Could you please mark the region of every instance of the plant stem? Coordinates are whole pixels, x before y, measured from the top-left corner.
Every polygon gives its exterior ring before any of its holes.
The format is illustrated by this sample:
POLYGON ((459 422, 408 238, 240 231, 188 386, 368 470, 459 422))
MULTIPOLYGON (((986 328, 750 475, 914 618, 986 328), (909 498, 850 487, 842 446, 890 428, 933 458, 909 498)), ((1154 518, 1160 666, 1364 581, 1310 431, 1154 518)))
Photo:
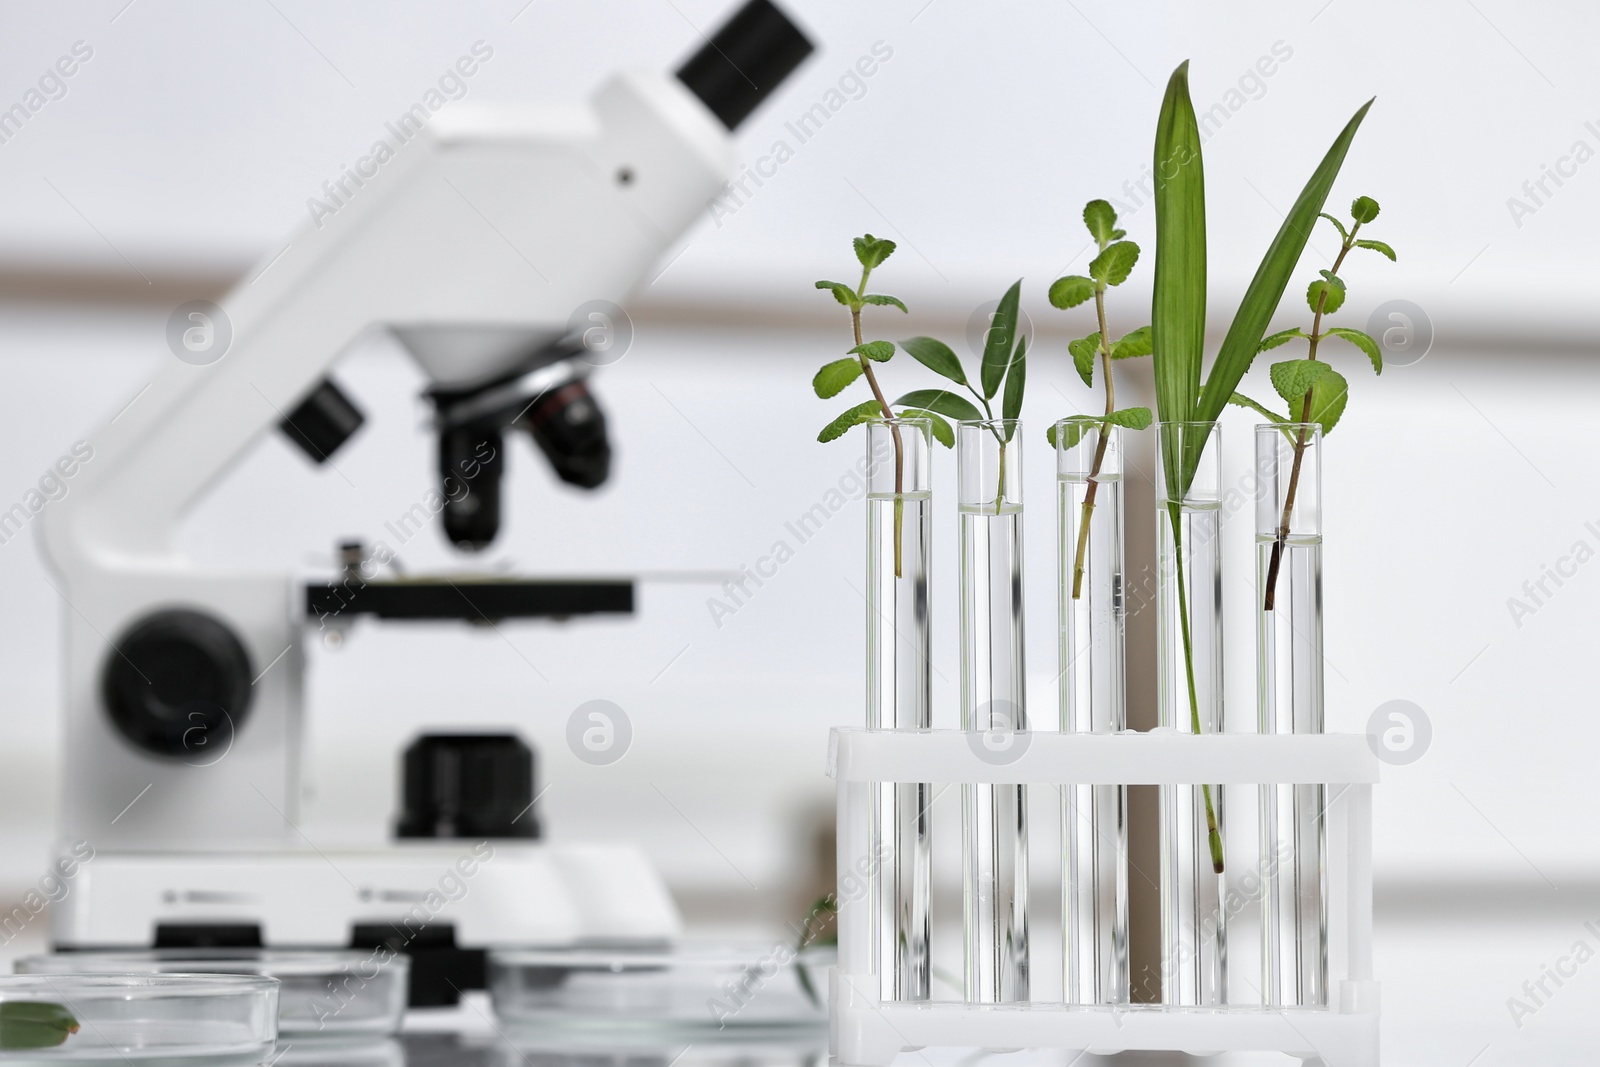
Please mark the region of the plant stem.
MULTIPOLYGON (((1087 486, 1082 509, 1074 565, 1072 599, 1080 599, 1090 521, 1096 500, 1099 475, 1107 448, 1110 423, 1101 426, 1096 449, 1087 481, 1087 486)), ((1103 289, 1097 286, 1095 293, 1096 308, 1100 332, 1100 348, 1106 397, 1105 415, 1109 418, 1114 409, 1114 387, 1112 377, 1112 365, 1105 313, 1103 289)))
MULTIPOLYGON (((1187 602, 1187 594, 1182 555, 1181 526, 1181 502, 1169 502, 1168 507, 1173 533, 1173 547, 1176 572, 1181 634, 1184 652, 1187 691, 1191 714, 1191 727, 1193 734, 1199 735, 1202 731, 1198 708, 1198 698, 1193 666, 1193 652, 1187 602)), ((1201 785, 1204 801, 1208 831, 1208 842, 1215 873, 1221 875, 1225 869, 1223 849, 1210 784, 1201 785)))
POLYGON ((995 514, 1000 516, 1004 499, 1006 452, 1006 444, 1002 441, 999 446, 998 459, 998 477, 996 507, 995 514))
MULTIPOLYGON (((891 421, 890 428, 893 441, 895 458, 894 534, 893 552, 894 574, 897 579, 902 577, 903 487, 903 445, 899 426, 891 421)), ((858 358, 866 378, 886 420, 893 420, 895 414, 881 389, 867 355, 858 353, 858 358)), ((852 325, 856 347, 862 345, 861 313, 859 305, 851 308, 852 325)), ((857 292, 858 297, 865 294, 870 268, 864 268, 860 285, 857 292)))
MULTIPOLYGON (((1290 478, 1286 491, 1284 505, 1269 562, 1263 606, 1263 611, 1274 611, 1276 586, 1281 566, 1282 554, 1290 531, 1292 512, 1302 466, 1304 450, 1308 441, 1308 424, 1311 417, 1314 390, 1308 389, 1304 397, 1290 478)), ((1315 361, 1321 334, 1320 328, 1326 300, 1326 289, 1319 297, 1314 315, 1313 328, 1308 344, 1308 359, 1315 361)), ((1330 271, 1336 275, 1343 261, 1352 247, 1361 222, 1355 221, 1330 271)))

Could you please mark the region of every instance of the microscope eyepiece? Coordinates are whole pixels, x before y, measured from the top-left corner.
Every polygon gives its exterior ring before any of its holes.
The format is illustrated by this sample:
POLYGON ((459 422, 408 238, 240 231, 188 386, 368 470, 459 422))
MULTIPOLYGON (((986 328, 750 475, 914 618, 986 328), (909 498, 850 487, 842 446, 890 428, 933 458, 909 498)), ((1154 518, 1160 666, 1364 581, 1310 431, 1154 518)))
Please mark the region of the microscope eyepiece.
POLYGON ((675 74, 730 131, 737 127, 814 49, 810 41, 771 0, 748 0, 675 74))

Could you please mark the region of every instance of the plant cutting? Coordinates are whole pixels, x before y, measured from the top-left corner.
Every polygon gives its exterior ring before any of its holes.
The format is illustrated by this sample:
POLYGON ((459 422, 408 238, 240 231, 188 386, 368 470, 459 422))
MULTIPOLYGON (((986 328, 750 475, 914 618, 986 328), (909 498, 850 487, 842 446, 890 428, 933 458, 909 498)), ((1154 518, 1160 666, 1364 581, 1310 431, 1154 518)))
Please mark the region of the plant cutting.
POLYGON ((1309 284, 1306 299, 1313 316, 1310 334, 1294 327, 1271 335, 1262 341, 1258 351, 1268 351, 1298 338, 1309 342, 1305 358, 1274 363, 1270 369, 1271 383, 1292 413, 1299 404, 1299 419, 1279 415, 1255 401, 1235 391, 1229 402, 1253 410, 1279 425, 1297 422, 1293 466, 1281 517, 1271 554, 1263 598, 1263 611, 1273 611, 1284 546, 1289 533, 1310 423, 1319 423, 1325 437, 1342 416, 1348 397, 1348 381, 1326 362, 1318 359, 1319 343, 1332 336, 1351 343, 1369 358, 1376 374, 1383 372, 1382 353, 1376 341, 1364 331, 1342 327, 1321 328, 1324 316, 1336 313, 1345 301, 1346 287, 1339 271, 1352 248, 1372 250, 1395 262, 1395 250, 1384 242, 1356 237, 1362 226, 1376 219, 1381 209, 1374 199, 1362 195, 1352 203, 1349 229, 1335 216, 1323 212, 1320 217, 1329 221, 1339 232, 1342 244, 1330 268, 1319 271, 1320 277, 1309 284))
POLYGON ((37 1001, 0 1001, 0 1050, 21 1050, 51 1048, 63 1045, 69 1037, 79 1031, 80 1024, 66 1007, 56 1003, 37 1001))
MULTIPOLYGON (((1126 231, 1117 227, 1117 215, 1108 201, 1093 199, 1084 208, 1083 219, 1099 250, 1089 269, 1089 276, 1067 275, 1052 284, 1047 295, 1052 305, 1065 311, 1094 298, 1098 330, 1068 344, 1075 368, 1087 386, 1093 387, 1093 375, 1097 357, 1101 364, 1106 407, 1103 416, 1075 416, 1068 420, 1066 447, 1071 447, 1089 427, 1118 425, 1143 431, 1153 419, 1148 407, 1116 409, 1112 361, 1151 354, 1151 327, 1142 326, 1114 342, 1110 340, 1105 307, 1105 289, 1122 284, 1129 277, 1141 251, 1136 243, 1125 240, 1126 231)), ((1109 435, 1101 433, 1087 481, 1073 568, 1072 599, 1081 598, 1088 534, 1109 435)), ((1046 432, 1052 447, 1057 446, 1055 425, 1046 432)))
MULTIPOLYGON (((835 396, 863 376, 875 398, 850 408, 830 422, 818 435, 818 440, 825 443, 838 438, 855 425, 877 418, 892 420, 896 416, 879 383, 873 363, 887 363, 895 353, 894 343, 884 340, 864 340, 861 316, 865 306, 894 306, 907 313, 907 306, 897 297, 867 292, 867 284, 873 270, 889 258, 897 247, 893 241, 874 237, 869 233, 853 240, 853 247, 862 271, 859 283, 853 288, 845 283, 822 280, 815 282, 815 288, 831 291, 837 302, 849 309, 854 340, 847 357, 827 363, 813 376, 813 389, 818 397, 825 399, 835 396)), ((899 426, 891 426, 895 471, 895 491, 894 576, 902 575, 903 488, 904 480, 905 448, 899 426)), ((936 438, 947 447, 954 446, 954 434, 949 425, 930 411, 903 406, 901 416, 929 418, 936 438)))
MULTIPOLYGON (((1356 132, 1371 105, 1370 99, 1349 119, 1291 207, 1250 282, 1203 384, 1206 283, 1206 227, 1201 139, 1187 83, 1187 61, 1171 75, 1159 117, 1154 156, 1157 245, 1155 258, 1152 336, 1157 412, 1163 423, 1215 423, 1253 361, 1356 132)), ((1201 733, 1199 699, 1195 685, 1190 612, 1182 573, 1181 504, 1199 468, 1204 440, 1196 435, 1169 435, 1163 439, 1160 460, 1170 492, 1165 504, 1178 559, 1178 610, 1192 732, 1201 733)), ((1211 859, 1216 874, 1224 871, 1223 849, 1211 786, 1202 786, 1211 859)))
MULTIPOLYGON (((979 367, 978 384, 974 385, 951 347, 933 337, 919 336, 902 341, 900 346, 926 367, 970 392, 981 408, 958 393, 943 389, 918 389, 899 397, 895 404, 909 405, 923 414, 942 415, 960 421, 987 422, 999 445, 999 489, 996 494, 997 514, 1004 496, 1006 452, 1015 431, 1015 420, 1019 417, 1025 388, 1027 339, 1017 334, 1021 279, 1017 281, 1001 296, 986 334, 979 367), (991 402, 1001 394, 1001 414, 996 416, 991 402)), ((940 436, 941 443, 953 443, 940 436)))

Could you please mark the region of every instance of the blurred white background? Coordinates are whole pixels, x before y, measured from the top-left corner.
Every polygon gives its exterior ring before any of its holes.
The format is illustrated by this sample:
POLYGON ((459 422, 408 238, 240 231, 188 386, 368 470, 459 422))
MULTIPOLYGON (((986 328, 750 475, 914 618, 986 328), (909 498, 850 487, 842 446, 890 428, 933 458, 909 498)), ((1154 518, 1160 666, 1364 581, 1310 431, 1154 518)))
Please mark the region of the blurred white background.
MULTIPOLYGON (((1590 58, 1600 15, 1590 4, 1465 0, 1178 4, 788 0, 820 49, 739 134, 749 162, 785 141, 795 152, 752 195, 714 205, 633 303, 634 347, 595 383, 619 450, 613 482, 592 496, 559 485, 524 440, 512 449, 506 533, 478 565, 578 574, 733 570, 758 558, 847 471, 862 442, 811 443, 836 406, 810 395, 810 374, 848 346, 845 313, 810 282, 852 272, 848 237, 868 230, 901 242, 876 287, 907 299, 911 319, 877 319, 884 337, 936 332, 957 343, 972 312, 1020 275, 1036 335, 1027 435, 1093 402, 1071 370, 1064 341, 1092 329, 1086 309, 1058 313, 1042 297, 1054 276, 1086 267, 1083 202, 1114 197, 1133 240, 1154 245, 1145 180, 1161 86, 1186 57, 1196 109, 1213 117, 1206 145, 1213 328, 1219 335, 1279 218, 1344 120, 1377 94, 1329 205, 1370 194, 1385 210, 1370 231, 1399 250, 1398 265, 1371 255, 1348 266, 1347 326, 1395 297, 1424 308, 1436 338, 1427 358, 1374 379, 1351 358, 1352 402, 1325 461, 1329 728, 1359 732, 1385 700, 1413 700, 1432 720, 1433 746, 1415 765, 1387 769, 1378 798, 1378 872, 1390 1048, 1424 1063, 1564 1062, 1600 987, 1585 971, 1519 1030, 1504 1002, 1582 936, 1600 885, 1600 822, 1591 785, 1600 738, 1589 685, 1600 568, 1584 566, 1520 620, 1507 603, 1580 541, 1600 551, 1600 478, 1587 445, 1599 395, 1596 235, 1600 219, 1600 76, 1590 58), (786 127, 877 45, 893 54, 803 145, 786 127)), ((0 109, 18 100, 79 41, 93 54, 0 148, 0 507, 19 499, 55 459, 117 411, 166 359, 164 322, 178 302, 219 292, 308 223, 307 203, 478 40, 494 54, 467 83, 468 100, 578 100, 616 66, 673 67, 731 6, 721 0, 517 0, 469 4, 113 0, 0 11, 0 109)), ((319 842, 381 839, 392 820, 397 749, 423 726, 514 726, 538 745, 551 836, 643 840, 693 917, 767 921, 798 915, 814 885, 832 791, 822 774, 827 727, 860 719, 862 518, 851 504, 720 627, 706 606, 717 584, 648 581, 636 618, 468 631, 420 626, 363 627, 343 649, 311 656, 312 778, 304 831, 319 842), (589 768, 565 749, 567 715, 591 698, 615 700, 634 721, 634 747, 618 765, 589 768)), ((370 418, 331 470, 314 470, 284 440, 267 438, 195 514, 184 545, 204 561, 249 559, 311 574, 330 568, 336 539, 376 536, 431 485, 421 375, 384 335, 349 351, 337 374, 370 418)), ((27 533, 0 546, 0 898, 17 898, 43 867, 56 803, 59 599, 27 533)), ((1055 701, 1053 497, 1043 441, 1029 459, 1030 687, 1047 720, 1055 701)), ((1230 713, 1242 729, 1254 720, 1249 509, 1227 524, 1230 713)), ((937 528, 938 724, 955 725, 953 508, 937 528)), ((1148 320, 1148 258, 1111 306, 1119 332, 1148 320)), ((401 551, 411 568, 462 565, 433 530, 401 551)), ((1305 319, 1297 293, 1334 244, 1316 239, 1280 315, 1286 327, 1305 319)), ((1230 462, 1243 469, 1251 419, 1229 413, 1230 462)), ((894 389, 931 384, 904 358, 883 371, 894 389)))

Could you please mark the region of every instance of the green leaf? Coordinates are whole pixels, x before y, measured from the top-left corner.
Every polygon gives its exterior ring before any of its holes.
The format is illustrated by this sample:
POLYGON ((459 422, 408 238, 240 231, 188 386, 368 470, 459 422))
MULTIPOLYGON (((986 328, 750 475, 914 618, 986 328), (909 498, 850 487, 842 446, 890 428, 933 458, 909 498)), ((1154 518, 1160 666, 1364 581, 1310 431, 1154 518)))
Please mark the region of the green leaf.
POLYGON ((23 1001, 0 1001, 0 1050, 18 1050, 52 1048, 63 1045, 69 1036, 79 1031, 81 1025, 63 1005, 47 1002, 23 1001))
MULTIPOLYGON (((1026 354, 1027 340, 1024 336, 1018 340, 1016 352, 1007 375, 1002 404, 1002 417, 1007 420, 1014 420, 1020 417, 1026 378, 1026 354)), ((1011 435, 1007 433, 1008 441, 1011 435)))
POLYGON ((917 418, 925 418, 929 420, 934 437, 943 445, 948 448, 953 448, 955 443, 954 430, 947 421, 932 411, 914 408, 905 408, 900 413, 902 417, 917 418))
POLYGON ((1342 241, 1348 240, 1349 234, 1342 222, 1336 217, 1325 212, 1320 212, 1319 217, 1327 220, 1333 224, 1339 232, 1342 241))
POLYGON ((886 362, 893 356, 895 349, 892 342, 881 340, 874 340, 857 345, 848 350, 852 354, 864 355, 869 359, 876 362, 886 362))
POLYGON ((1333 314, 1344 304, 1345 288, 1342 280, 1323 270, 1324 277, 1310 283, 1307 293, 1307 302, 1311 309, 1326 314, 1333 314))
POLYGON ((1061 420, 1065 425, 1065 443, 1058 446, 1057 424, 1053 424, 1046 429, 1046 437, 1052 447, 1060 447, 1071 448, 1077 445, 1086 431, 1101 421, 1091 416, 1080 415, 1061 420))
POLYGON ((1298 328, 1292 328, 1271 335, 1263 339, 1258 348, 1258 352, 1266 351, 1280 346, 1295 338, 1307 338, 1306 334, 1298 328))
POLYGON ((1325 332, 1345 340, 1362 350, 1372 363, 1375 373, 1381 374, 1383 367, 1381 350, 1375 339, 1363 331, 1341 327, 1331 327, 1325 332))
POLYGON ((1057 279, 1050 287, 1048 293, 1049 302, 1055 307, 1061 309, 1069 309, 1083 303, 1092 297, 1095 291, 1095 282, 1086 276, 1070 275, 1057 279))
POLYGON ((1377 251, 1392 261, 1397 261, 1396 254, 1391 246, 1383 242, 1369 239, 1359 239, 1354 242, 1355 247, 1377 251))
POLYGON ((1358 223, 1365 224, 1372 222, 1378 217, 1380 210, 1378 203, 1370 197, 1360 196, 1352 203, 1351 212, 1352 216, 1358 223))
POLYGON ((1137 430, 1147 429, 1153 423, 1153 415, 1148 407, 1131 407, 1114 411, 1104 417, 1104 421, 1117 425, 1137 430))
POLYGON ((904 312, 909 313, 906 305, 898 298, 891 296, 879 294, 867 294, 861 297, 861 302, 866 305, 893 306, 897 307, 904 312))
POLYGON ((1113 240, 1119 240, 1126 236, 1127 230, 1119 228, 1112 231, 1111 236, 1113 240))
POLYGON ((1152 353, 1152 335, 1150 326, 1143 326, 1113 343, 1111 347, 1111 355, 1113 359, 1121 359, 1141 357, 1152 353))
POLYGON ((905 405, 938 413, 958 421, 979 421, 984 417, 978 408, 963 396, 949 391, 936 389, 920 389, 906 393, 893 402, 895 406, 905 405))
POLYGON ((1125 281, 1139 258, 1140 250, 1136 243, 1128 241, 1118 241, 1105 248, 1091 263, 1089 269, 1091 277, 1103 285, 1116 286, 1125 281))
POLYGON ((1290 210, 1256 272, 1225 337, 1208 378, 1202 405, 1193 417, 1201 421, 1215 421, 1250 365, 1268 324, 1279 303, 1353 139, 1372 102, 1368 101, 1349 120, 1313 173, 1290 210))
POLYGON ((815 283, 815 288, 830 290, 840 304, 855 309, 861 307, 861 302, 851 287, 842 283, 820 280, 815 283))
POLYGON ((826 399, 836 395, 853 382, 863 373, 860 360, 851 358, 844 358, 824 365, 813 378, 813 389, 818 397, 826 399))
POLYGON ((1103 248, 1121 235, 1116 233, 1116 212, 1110 203, 1102 199, 1096 199, 1087 203, 1083 212, 1083 219, 1087 228, 1099 246, 1103 248))
POLYGON ((967 380, 958 358, 946 344, 931 337, 920 336, 900 341, 900 347, 920 363, 942 376, 962 385, 967 385, 967 380))
MULTIPOLYGON (((1206 272, 1206 239, 1203 166, 1200 137, 1187 83, 1187 60, 1174 71, 1167 86, 1160 113, 1154 151, 1156 241, 1152 324, 1155 387, 1159 417, 1166 422, 1192 421, 1202 416, 1197 414, 1205 335, 1206 272)), ((1165 449, 1162 458, 1169 485, 1181 494, 1186 491, 1193 469, 1189 460, 1165 449)))
POLYGON ((827 425, 818 435, 818 441, 825 443, 836 439, 856 425, 883 415, 883 410, 876 400, 861 403, 844 412, 827 425))
POLYGON ((1006 292, 1000 300, 986 335, 980 370, 982 388, 985 399, 992 399, 998 391, 1010 364, 1015 345, 1021 282, 1019 278, 1006 292))
POLYGON ((1275 413, 1260 403, 1248 397, 1241 393, 1235 392, 1230 398, 1228 402, 1233 405, 1252 410, 1275 423, 1282 424, 1289 421, 1286 417, 1275 413))
POLYGON ((1093 386, 1093 370, 1098 353, 1101 338, 1098 331, 1085 337, 1069 342, 1069 352, 1073 358, 1075 367, 1086 385, 1093 386))
POLYGON ((865 270, 869 271, 881 264, 895 251, 896 245, 893 241, 886 239, 878 239, 869 233, 852 241, 857 258, 865 270))
POLYGON ((1296 359, 1273 364, 1270 369, 1270 377, 1275 390, 1291 406, 1303 399, 1306 392, 1313 388, 1320 378, 1332 370, 1325 362, 1309 359, 1296 359))
POLYGON ((1343 414, 1348 398, 1348 382, 1338 372, 1329 369, 1320 378, 1312 394, 1312 402, 1309 421, 1320 423, 1324 434, 1330 433, 1343 414))

